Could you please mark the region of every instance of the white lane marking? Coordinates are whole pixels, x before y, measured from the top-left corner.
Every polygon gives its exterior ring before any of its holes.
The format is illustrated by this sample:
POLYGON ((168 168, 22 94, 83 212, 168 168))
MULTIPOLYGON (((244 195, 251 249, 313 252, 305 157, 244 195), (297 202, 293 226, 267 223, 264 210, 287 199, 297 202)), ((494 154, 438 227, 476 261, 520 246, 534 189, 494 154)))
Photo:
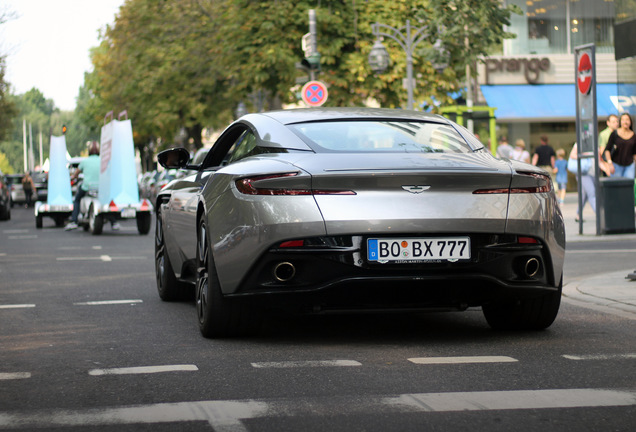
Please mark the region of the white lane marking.
POLYGON ((35 304, 11 304, 7 305, 0 305, 0 309, 8 309, 27 308, 32 308, 36 306, 35 304))
POLYGON ((0 253, 0 257, 3 257, 8 255, 5 253, 0 253))
POLYGON ((8 239, 13 240, 34 239, 38 238, 38 236, 36 235, 18 235, 16 236, 8 236, 8 239))
POLYGON ((595 355, 563 355, 564 358, 572 360, 603 360, 626 359, 636 359, 636 354, 628 353, 630 354, 617 354, 595 355))
POLYGON ((407 359, 411 362, 417 364, 459 364, 482 363, 495 363, 516 362, 519 360, 506 356, 462 356, 458 357, 433 357, 411 358, 407 359))
POLYGON ((98 245, 94 246, 92 246, 92 249, 97 250, 101 250, 102 248, 102 246, 98 245))
POLYGON ((143 300, 139 299, 132 299, 128 300, 115 300, 99 301, 95 301, 81 302, 73 303, 73 305, 80 306, 108 305, 125 304, 130 304, 143 303, 143 300))
POLYGON ((254 400, 201 401, 98 408, 79 410, 44 410, 0 412, 0 429, 30 430, 41 428, 136 424, 153 424, 175 422, 206 421, 217 431, 248 431, 242 421, 257 418, 350 415, 358 414, 413 413, 468 411, 548 409, 596 407, 619 407, 636 406, 636 390, 582 389, 550 389, 538 390, 403 394, 387 396, 329 396, 309 398, 254 400))
POLYGON ((27 229, 10 229, 8 230, 3 230, 3 233, 8 234, 13 234, 26 233, 30 231, 27 229))
POLYGON ((317 361, 293 361, 271 362, 255 362, 250 364, 256 368, 288 368, 311 367, 336 367, 361 366, 361 363, 353 360, 321 360, 317 361))
POLYGON ((13 373, 0 373, 0 380, 8 380, 23 379, 27 379, 31 377, 31 373, 29 372, 15 372, 13 373))
POLYGON ((195 365, 164 365, 162 366, 153 366, 135 367, 121 368, 99 369, 94 369, 89 371, 88 374, 92 376, 115 375, 138 374, 144 374, 159 373, 181 371, 198 371, 198 367, 195 365))
POLYGON ((77 261, 100 260, 105 262, 109 262, 115 260, 136 260, 147 259, 147 257, 141 256, 124 256, 112 257, 108 255, 102 255, 98 257, 57 257, 56 260, 59 261, 77 261))

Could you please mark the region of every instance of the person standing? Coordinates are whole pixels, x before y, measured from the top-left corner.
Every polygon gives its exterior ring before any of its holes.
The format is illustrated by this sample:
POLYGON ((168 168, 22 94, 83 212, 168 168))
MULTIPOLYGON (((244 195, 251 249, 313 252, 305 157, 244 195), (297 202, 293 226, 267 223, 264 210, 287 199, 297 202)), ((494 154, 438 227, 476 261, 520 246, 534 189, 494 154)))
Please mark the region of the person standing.
POLYGON ((525 144, 524 140, 520 138, 515 141, 515 148, 511 151, 510 158, 516 160, 527 163, 530 163, 530 157, 529 152, 525 150, 525 144))
POLYGON ((73 209, 70 222, 66 225, 65 230, 72 230, 78 228, 78 220, 81 200, 89 190, 99 188, 100 160, 99 153, 100 155, 99 144, 95 141, 89 142, 89 156, 85 159, 81 161, 73 177, 76 181, 81 171, 83 174, 83 180, 77 190, 74 200, 73 209))
POLYGON ((620 117, 618 128, 610 134, 604 154, 604 159, 614 166, 614 172, 611 177, 624 177, 634 179, 635 174, 636 146, 636 138, 633 129, 631 116, 627 113, 623 113, 620 117))
POLYGON ((556 150, 557 159, 555 163, 556 181, 558 189, 557 190, 557 196, 560 204, 564 204, 564 198, 565 198, 568 180, 567 164, 567 160, 565 158, 565 150, 561 149, 556 150))
MULTIPOLYGON (((577 174, 577 181, 579 181, 581 186, 581 207, 577 209, 577 215, 574 221, 578 222, 580 217, 582 217, 582 213, 586 203, 589 203, 595 214, 596 212, 596 203, 595 172, 595 160, 599 158, 589 157, 581 159, 581 175, 580 180, 577 174)), ((577 143, 574 143, 573 147, 569 156, 570 159, 577 160, 578 156, 577 143)))
POLYGON ((552 174, 555 164, 556 156, 555 150, 548 144, 548 138, 545 134, 540 137, 540 144, 535 151, 532 158, 532 164, 545 169, 552 174))
POLYGON ((27 171, 21 180, 23 189, 25 196, 26 201, 25 208, 28 208, 32 203, 32 196, 36 188, 33 180, 28 171, 27 171))
POLYGON ((509 144, 506 136, 501 136, 499 144, 497 148, 497 156, 501 158, 511 159, 511 153, 513 149, 511 145, 509 144))
MULTIPOLYGON (((605 148, 606 147, 610 136, 612 132, 613 132, 618 128, 619 124, 619 120, 618 115, 612 114, 607 117, 606 123, 607 127, 599 133, 598 144, 598 148, 603 156, 605 148)), ((607 162, 611 162, 608 159, 607 162)))

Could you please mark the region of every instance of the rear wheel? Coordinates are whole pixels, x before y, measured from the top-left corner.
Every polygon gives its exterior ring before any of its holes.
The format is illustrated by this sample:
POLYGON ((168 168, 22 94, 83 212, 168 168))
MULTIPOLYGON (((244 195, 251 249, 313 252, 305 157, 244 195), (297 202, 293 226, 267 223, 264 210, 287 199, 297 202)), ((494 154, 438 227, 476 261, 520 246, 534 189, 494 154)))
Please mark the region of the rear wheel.
POLYGON ((199 223, 197 246, 197 281, 195 291, 196 308, 199 326, 202 335, 207 338, 217 338, 246 335, 254 332, 258 329, 261 314, 259 309, 252 307, 251 299, 228 298, 224 297, 221 290, 209 240, 207 234, 207 225, 202 218, 199 223))
POLYGON ((43 217, 41 215, 37 215, 36 218, 36 228, 42 228, 43 226, 43 217))
POLYGON ((94 235, 98 235, 102 233, 103 229, 103 215, 99 214, 95 214, 93 207, 91 207, 89 211, 89 217, 88 215, 89 222, 89 226, 90 232, 94 235))
POLYGON ((9 220, 10 218, 10 210, 9 206, 3 206, 5 207, 0 207, 0 220, 9 220))
POLYGON ((559 310, 562 292, 562 278, 557 291, 546 294, 540 297, 507 302, 498 302, 484 305, 482 309, 485 317, 488 323, 492 328, 502 330, 542 330, 550 326, 555 320, 559 310))
POLYGON ((161 214, 157 212, 156 220, 155 243, 155 264, 157 287, 160 298, 165 301, 172 301, 179 300, 183 296, 182 285, 177 279, 175 275, 169 258, 166 251, 163 227, 161 214))
POLYGON ((151 225, 151 212, 143 212, 141 213, 137 213, 136 220, 138 231, 140 235, 145 235, 149 233, 151 225))

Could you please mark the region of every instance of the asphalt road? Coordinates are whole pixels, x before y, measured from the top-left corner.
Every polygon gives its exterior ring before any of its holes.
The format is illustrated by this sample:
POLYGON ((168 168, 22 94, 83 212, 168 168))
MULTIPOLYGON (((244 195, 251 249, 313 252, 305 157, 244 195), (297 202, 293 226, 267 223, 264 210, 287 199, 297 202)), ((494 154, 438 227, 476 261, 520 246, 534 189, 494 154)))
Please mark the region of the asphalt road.
MULTIPOLYGON (((156 295, 152 235, 140 236, 133 221, 125 222, 118 233, 106 226, 101 237, 78 230, 67 233, 45 218, 43 229, 36 229, 32 209, 13 208, 11 221, 0 222, 0 430, 99 431, 420 431, 424 430, 553 431, 632 431, 636 422, 636 320, 578 306, 565 300, 555 325, 542 332, 492 332, 479 310, 431 314, 269 318, 258 337, 234 340, 206 340, 199 335, 192 302, 164 303, 156 295)), ((568 248, 565 281, 622 269, 632 260, 634 244, 617 239, 610 242, 579 243, 568 248)))

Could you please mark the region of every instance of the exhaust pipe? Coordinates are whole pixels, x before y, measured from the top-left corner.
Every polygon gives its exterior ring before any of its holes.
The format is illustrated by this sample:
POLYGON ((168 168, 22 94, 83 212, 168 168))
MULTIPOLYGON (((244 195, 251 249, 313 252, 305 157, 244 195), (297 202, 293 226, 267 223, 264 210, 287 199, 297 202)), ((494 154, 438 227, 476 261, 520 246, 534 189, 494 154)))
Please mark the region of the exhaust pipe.
POLYGON ((292 263, 288 262, 279 262, 275 267, 273 273, 275 278, 280 282, 286 282, 292 279, 295 275, 296 271, 295 267, 292 263))
POLYGON ((539 272, 540 268, 540 264, 538 260, 539 259, 533 258, 528 259, 525 264, 524 269, 525 275, 528 277, 533 277, 539 272))

